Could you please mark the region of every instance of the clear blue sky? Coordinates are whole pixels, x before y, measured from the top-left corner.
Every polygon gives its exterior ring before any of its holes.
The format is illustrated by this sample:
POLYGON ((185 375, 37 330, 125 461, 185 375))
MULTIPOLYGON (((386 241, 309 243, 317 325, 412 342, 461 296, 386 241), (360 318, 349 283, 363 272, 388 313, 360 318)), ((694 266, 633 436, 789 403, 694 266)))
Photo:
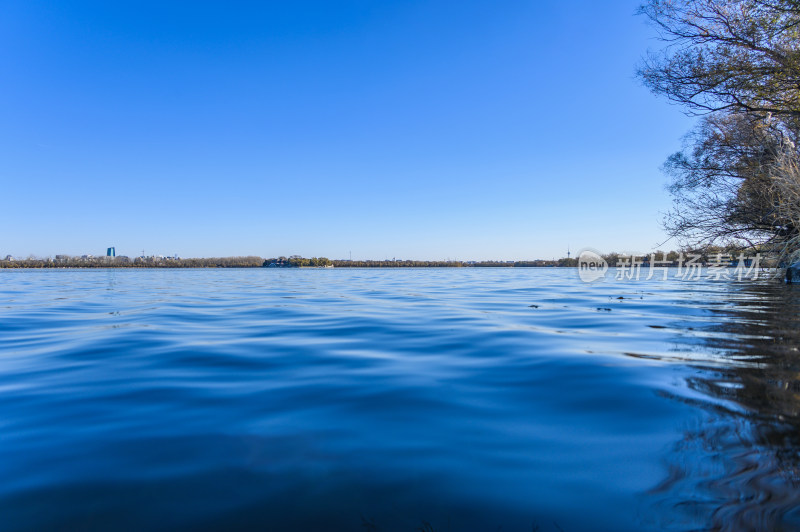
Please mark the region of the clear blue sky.
POLYGON ((594 247, 604 251, 648 251, 664 237, 658 221, 669 205, 660 166, 692 123, 679 109, 653 97, 634 77, 635 66, 646 50, 660 47, 643 19, 634 15, 638 1, 285 1, 71 1, 4 0, 0 6, 0 255, 99 254, 114 244, 119 254, 178 254, 182 256, 289 255, 366 258, 530 259, 563 256, 568 248, 594 247))

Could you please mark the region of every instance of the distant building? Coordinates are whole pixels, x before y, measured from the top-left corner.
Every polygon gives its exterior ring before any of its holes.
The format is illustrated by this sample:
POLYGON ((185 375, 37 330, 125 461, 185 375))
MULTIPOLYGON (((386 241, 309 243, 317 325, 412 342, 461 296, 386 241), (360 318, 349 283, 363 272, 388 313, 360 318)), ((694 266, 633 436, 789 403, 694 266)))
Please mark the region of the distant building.
POLYGON ((270 262, 270 260, 265 260, 261 267, 276 268, 289 268, 296 267, 292 263, 283 258, 279 258, 270 262))
POLYGON ((107 248, 107 257, 112 257, 113 259, 116 255, 115 254, 115 247, 111 247, 107 248))
POLYGON ((14 260, 13 256, 9 255, 7 255, 4 260, 7 261, 14 261, 14 260))

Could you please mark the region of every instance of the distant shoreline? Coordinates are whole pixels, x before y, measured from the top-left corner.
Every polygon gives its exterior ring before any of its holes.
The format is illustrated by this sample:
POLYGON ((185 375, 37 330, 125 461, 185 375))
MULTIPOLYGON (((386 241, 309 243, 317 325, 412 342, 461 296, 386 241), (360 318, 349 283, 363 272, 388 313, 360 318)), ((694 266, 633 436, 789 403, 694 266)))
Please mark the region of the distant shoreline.
POLYGON ((385 264, 380 261, 361 261, 357 264, 335 264, 331 266, 286 266, 271 268, 260 265, 199 264, 195 265, 160 264, 122 264, 108 263, 64 265, 42 261, 16 261, 10 262, 0 261, 0 270, 7 269, 46 269, 50 270, 61 269, 125 269, 129 270, 144 269, 298 269, 337 269, 360 268, 404 269, 413 268, 565 268, 574 268, 578 265, 563 265, 553 264, 543 265, 504 263, 477 263, 473 264, 465 263, 455 264, 451 263, 397 264, 385 264))
MULTIPOLYGON (((131 258, 123 256, 115 257, 72 256, 56 255, 56 258, 40 258, 15 259, 8 257, 0 262, 0 269, 183 269, 216 268, 318 269, 333 268, 389 268, 393 269, 416 268, 576 268, 579 261, 575 258, 565 258, 550 260, 506 261, 429 261, 407 260, 333 260, 323 257, 304 258, 299 256, 268 258, 252 256, 234 257, 186 258, 156 256, 131 258)), ((643 257, 641 261, 633 264, 623 255, 612 253, 599 258, 611 267, 619 265, 646 269, 650 267, 652 258, 643 257)), ((683 254, 671 252, 655 262, 657 268, 679 267, 687 263, 683 254)), ((699 259, 695 264, 700 265, 714 264, 713 253, 690 255, 699 259)), ((771 266, 768 261, 762 260, 761 266, 771 266)))
POLYGON ((51 258, 39 259, 34 258, 0 260, 0 269, 89 269, 104 268, 135 269, 148 268, 171 269, 206 268, 279 268, 283 269, 302 268, 459 268, 482 267, 502 268, 527 267, 577 267, 577 259, 517 261, 428 261, 406 260, 333 260, 322 257, 309 259, 296 256, 290 257, 266 258, 251 256, 239 257, 186 258, 164 257, 94 257, 90 256, 72 257, 57 255, 55 259, 51 258))

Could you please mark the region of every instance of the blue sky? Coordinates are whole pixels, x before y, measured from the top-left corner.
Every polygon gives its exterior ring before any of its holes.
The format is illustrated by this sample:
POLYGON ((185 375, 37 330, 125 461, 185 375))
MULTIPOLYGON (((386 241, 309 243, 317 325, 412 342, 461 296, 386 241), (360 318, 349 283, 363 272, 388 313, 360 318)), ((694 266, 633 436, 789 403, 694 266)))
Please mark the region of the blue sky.
POLYGON ((692 123, 679 109, 653 97, 634 77, 635 66, 648 48, 659 48, 653 31, 635 12, 637 1, 330 1, 174 2, 5 0, 0 7, 0 183, 2 194, 0 255, 98 254, 114 244, 119 254, 178 254, 182 256, 289 255, 366 258, 533 259, 565 255, 566 247, 647 252, 665 238, 658 221, 670 204, 660 166, 692 123))

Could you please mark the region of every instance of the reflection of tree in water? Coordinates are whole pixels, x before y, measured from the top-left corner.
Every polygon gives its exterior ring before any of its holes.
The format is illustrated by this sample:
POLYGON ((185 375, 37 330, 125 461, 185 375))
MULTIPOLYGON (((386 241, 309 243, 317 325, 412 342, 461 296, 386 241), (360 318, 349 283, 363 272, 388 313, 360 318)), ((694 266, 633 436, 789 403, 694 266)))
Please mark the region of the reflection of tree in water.
POLYGON ((719 353, 733 364, 720 367, 694 366, 700 371, 688 381, 689 387, 703 397, 697 401, 707 414, 698 426, 690 427, 669 458, 670 475, 652 494, 659 498, 657 516, 683 515, 684 519, 658 524, 663 528, 685 529, 703 523, 702 527, 717 530, 769 530, 800 529, 800 350, 800 290, 775 283, 735 285, 731 295, 736 307, 718 310, 720 322, 704 331, 701 347, 708 352, 719 353))

